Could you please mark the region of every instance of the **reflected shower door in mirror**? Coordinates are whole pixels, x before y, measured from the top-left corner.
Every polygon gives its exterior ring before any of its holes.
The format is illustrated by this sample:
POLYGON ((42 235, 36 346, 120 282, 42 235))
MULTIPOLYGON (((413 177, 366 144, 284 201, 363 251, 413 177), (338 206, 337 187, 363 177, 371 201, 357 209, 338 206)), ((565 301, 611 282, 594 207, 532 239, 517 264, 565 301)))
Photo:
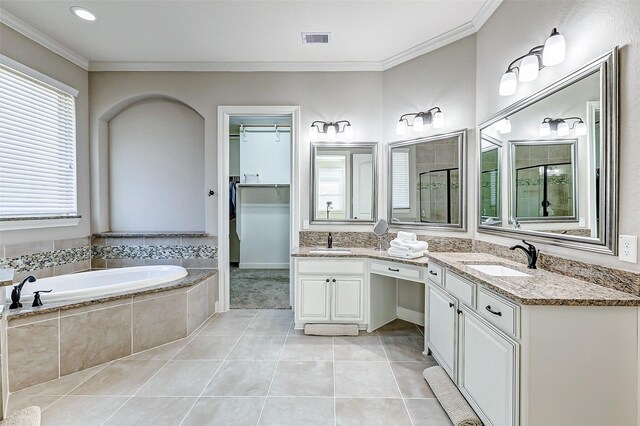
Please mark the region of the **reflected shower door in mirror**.
POLYGON ((615 253, 617 238, 617 70, 616 49, 554 84, 504 110, 480 126, 479 232, 509 233, 518 238, 524 236, 560 245, 607 253, 615 253))
POLYGON ((334 223, 345 222, 373 222, 376 218, 376 159, 377 143, 319 143, 312 143, 311 164, 312 175, 311 184, 311 207, 313 222, 317 223, 326 222, 334 223))
POLYGON ((459 131, 453 133, 389 144, 389 216, 393 225, 415 225, 437 227, 463 228, 464 211, 463 200, 463 174, 462 165, 464 164, 463 149, 466 131, 459 131))

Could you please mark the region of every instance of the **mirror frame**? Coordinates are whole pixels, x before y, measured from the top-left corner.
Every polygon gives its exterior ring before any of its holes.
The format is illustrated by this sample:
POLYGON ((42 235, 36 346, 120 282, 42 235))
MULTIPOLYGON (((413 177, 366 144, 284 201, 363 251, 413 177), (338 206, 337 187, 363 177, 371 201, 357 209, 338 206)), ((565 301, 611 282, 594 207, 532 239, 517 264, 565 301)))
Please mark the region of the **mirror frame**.
MULTIPOLYGON (((479 187, 478 198, 479 220, 482 224, 482 207, 481 203, 482 187, 482 141, 483 139, 492 144, 499 149, 497 156, 498 158, 498 173, 499 179, 497 180, 501 183, 504 172, 502 169, 503 150, 505 146, 503 142, 491 136, 486 135, 482 138, 481 136, 478 153, 478 170, 479 176, 478 189, 479 187)), ((498 206, 501 212, 502 206, 502 188, 498 187, 498 206)), ((501 217, 498 217, 496 221, 492 224, 501 224, 502 222, 501 217)))
POLYGON ((510 160, 510 176, 508 188, 510 196, 509 201, 509 212, 508 217, 512 217, 521 223, 532 223, 561 222, 570 223, 579 221, 577 213, 579 202, 579 192, 577 189, 579 182, 576 162, 578 158, 578 139, 573 138, 571 139, 557 139, 553 140, 545 139, 533 140, 535 139, 525 140, 509 140, 510 160), (555 145, 554 144, 571 145, 572 169, 573 193, 573 206, 574 216, 550 216, 546 218, 542 217, 536 217, 520 218, 515 214, 517 205, 516 176, 516 146, 541 145, 555 145))
POLYGON ((378 219, 378 150, 379 142, 327 142, 324 141, 320 142, 311 142, 310 177, 310 183, 309 187, 310 191, 310 208, 309 215, 311 224, 331 224, 335 225, 346 224, 366 224, 375 223, 378 219), (372 197, 373 201, 372 212, 372 220, 354 219, 339 219, 335 220, 319 219, 315 219, 315 165, 318 148, 336 148, 340 149, 349 148, 371 148, 373 157, 372 160, 373 178, 372 187, 372 197))
MULTIPOLYGON (((519 239, 526 239, 551 245, 612 255, 617 255, 618 247, 618 120, 619 79, 618 46, 555 82, 505 108, 478 124, 477 131, 478 147, 481 147, 483 130, 497 121, 515 113, 555 93, 596 72, 600 71, 600 103, 601 107, 600 118, 606 125, 600 127, 601 145, 601 165, 605 168, 600 184, 603 201, 600 205, 600 216, 602 223, 598 231, 599 235, 598 239, 540 232, 485 225, 481 224, 481 182, 477 184, 478 207, 477 214, 477 232, 519 239)), ((477 160, 478 172, 480 169, 480 155, 477 160)))
POLYGON ((389 143, 387 147, 387 158, 388 162, 387 177, 387 220, 390 228, 414 228, 438 230, 455 231, 466 232, 467 218, 467 191, 466 178, 467 174, 466 163, 466 151, 467 129, 462 129, 456 131, 389 143), (392 220, 393 216, 392 199, 392 148, 407 147, 425 142, 432 142, 455 137, 459 138, 459 147, 458 151, 459 165, 460 197, 458 208, 458 216, 460 219, 460 224, 436 223, 406 222, 396 222, 392 220))

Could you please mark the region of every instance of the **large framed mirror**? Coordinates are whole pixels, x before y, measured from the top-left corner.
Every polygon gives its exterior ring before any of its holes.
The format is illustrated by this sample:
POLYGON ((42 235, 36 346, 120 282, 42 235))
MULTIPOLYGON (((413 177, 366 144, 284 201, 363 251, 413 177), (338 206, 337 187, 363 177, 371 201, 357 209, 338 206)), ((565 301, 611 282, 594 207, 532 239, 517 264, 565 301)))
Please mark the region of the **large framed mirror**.
POLYGON ((465 230, 466 199, 465 195, 464 176, 466 129, 454 132, 406 141, 396 142, 388 144, 389 172, 388 209, 389 221, 392 226, 405 227, 447 228, 465 230))
POLYGON ((377 182, 377 150, 378 144, 374 142, 361 142, 339 143, 318 142, 311 145, 311 200, 310 204, 312 223, 364 223, 377 221, 377 198, 376 194, 377 182))
POLYGON ((478 232, 523 238, 568 247, 611 254, 617 254, 617 190, 618 136, 617 132, 618 80, 617 47, 611 51, 551 85, 501 111, 479 125, 478 191, 479 203, 478 232))

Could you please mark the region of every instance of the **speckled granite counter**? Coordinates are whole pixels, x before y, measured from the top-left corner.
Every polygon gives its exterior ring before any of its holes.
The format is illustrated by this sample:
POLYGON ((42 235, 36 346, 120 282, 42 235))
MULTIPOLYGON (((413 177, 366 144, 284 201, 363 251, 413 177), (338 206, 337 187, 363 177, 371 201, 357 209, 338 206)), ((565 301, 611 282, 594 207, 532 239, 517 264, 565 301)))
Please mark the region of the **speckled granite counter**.
POLYGON ((46 302, 46 296, 43 297, 44 306, 35 308, 26 305, 22 308, 13 310, 8 310, 8 304, 5 305, 5 309, 3 315, 12 320, 52 312, 59 310, 66 310, 81 307, 90 306, 96 304, 150 294, 188 288, 200 283, 213 276, 218 272, 214 269, 187 269, 188 273, 186 277, 180 279, 172 282, 139 289, 91 297, 91 298, 48 304, 46 302))
POLYGON ((439 264, 447 267, 461 275, 502 295, 523 305, 553 305, 576 306, 640 306, 640 298, 633 295, 562 275, 538 269, 534 270, 528 269, 519 263, 489 254, 479 253, 447 253, 433 252, 429 257, 439 264), (474 264, 493 264, 506 266, 530 275, 526 277, 497 277, 488 275, 467 266, 474 264))
POLYGON ((188 232, 178 231, 174 232, 170 231, 162 231, 160 232, 109 232, 99 233, 93 234, 93 237, 104 238, 124 238, 147 237, 152 237, 156 238, 165 237, 210 237, 210 235, 206 233, 202 232, 188 232))
POLYGON ((381 252, 375 249, 363 248, 338 248, 328 249, 320 247, 300 247, 293 250, 291 254, 292 257, 308 257, 351 258, 366 258, 389 261, 410 265, 425 267, 428 263, 428 258, 424 257, 413 259, 402 259, 389 256, 386 251, 381 252), (309 253, 315 250, 327 250, 327 253, 309 253), (341 250, 349 250, 351 253, 344 254, 335 252, 341 250), (333 250, 334 252, 332 252, 328 250, 333 250))

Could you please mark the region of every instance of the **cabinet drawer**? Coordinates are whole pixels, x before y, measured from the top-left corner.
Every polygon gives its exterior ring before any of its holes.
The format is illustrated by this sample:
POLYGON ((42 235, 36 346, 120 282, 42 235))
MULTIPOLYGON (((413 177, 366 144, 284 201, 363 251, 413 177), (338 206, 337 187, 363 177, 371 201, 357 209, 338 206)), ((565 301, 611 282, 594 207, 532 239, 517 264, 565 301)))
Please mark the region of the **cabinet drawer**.
POLYGON ((320 274, 328 276, 336 274, 364 275, 364 261, 348 260, 332 260, 299 260, 297 266, 297 273, 302 274, 320 274))
POLYGON ((436 264, 429 262, 427 272, 427 278, 432 282, 441 286, 443 286, 443 277, 444 271, 442 267, 436 264))
POLYGON ((445 288, 461 302, 471 307, 475 307, 475 295, 476 285, 470 282, 447 270, 446 273, 445 288))
POLYGON ((372 261, 371 264, 371 272, 374 273, 405 279, 419 281, 421 280, 421 272, 420 268, 410 266, 401 264, 372 261))
POLYGON ((479 288, 478 293, 478 313, 484 318, 503 332, 513 336, 517 336, 518 332, 519 314, 519 310, 517 306, 503 298, 494 294, 483 288, 479 288))

